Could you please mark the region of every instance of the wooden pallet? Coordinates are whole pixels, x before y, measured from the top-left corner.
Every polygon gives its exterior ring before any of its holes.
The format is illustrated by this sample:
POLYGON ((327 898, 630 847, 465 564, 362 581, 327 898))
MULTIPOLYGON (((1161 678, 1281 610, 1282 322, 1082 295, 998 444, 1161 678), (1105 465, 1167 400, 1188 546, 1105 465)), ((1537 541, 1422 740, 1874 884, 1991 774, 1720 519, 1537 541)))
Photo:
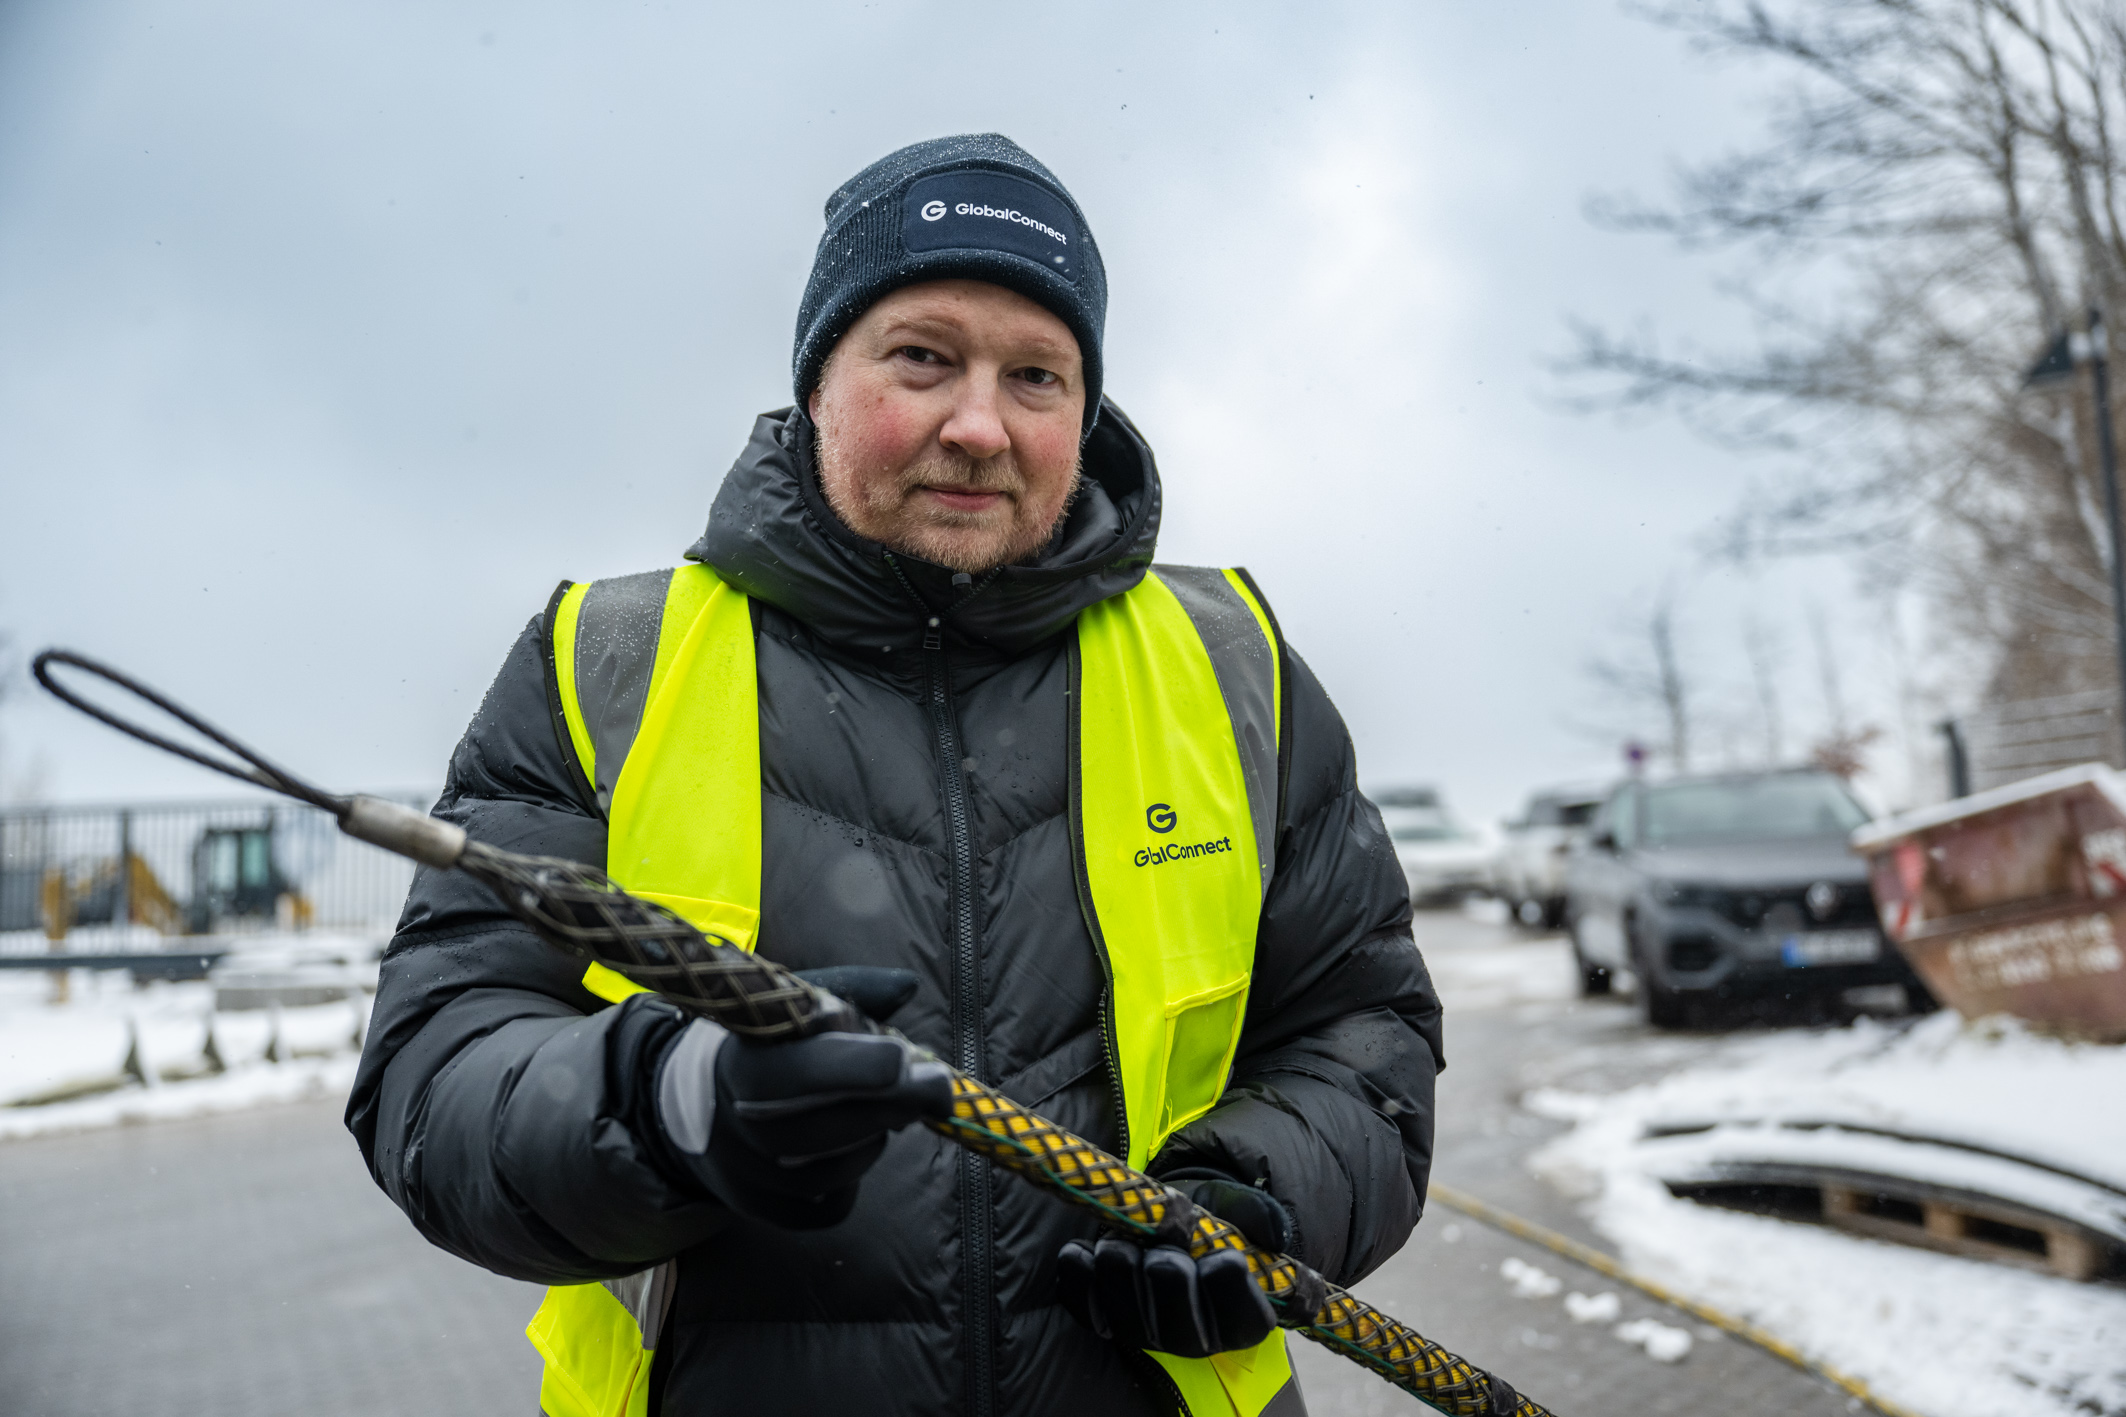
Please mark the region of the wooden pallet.
POLYGON ((2068 1219, 1994 1197, 1874 1172, 1792 1162, 1731 1159, 1662 1179, 1672 1193, 1698 1201, 1797 1220, 1817 1220, 1849 1232, 2042 1271, 2078 1282, 2126 1273, 2126 1234, 2109 1234, 2068 1219))
POLYGON ((1958 1254, 2047 1271, 2069 1280, 2082 1281, 2094 1278, 2105 1260, 2104 1247, 2085 1231, 2049 1216, 2016 1207, 1924 1192, 1924 1188, 1898 1188, 1903 1194, 1828 1182, 1820 1186, 1824 1221, 1841 1229, 1958 1254))

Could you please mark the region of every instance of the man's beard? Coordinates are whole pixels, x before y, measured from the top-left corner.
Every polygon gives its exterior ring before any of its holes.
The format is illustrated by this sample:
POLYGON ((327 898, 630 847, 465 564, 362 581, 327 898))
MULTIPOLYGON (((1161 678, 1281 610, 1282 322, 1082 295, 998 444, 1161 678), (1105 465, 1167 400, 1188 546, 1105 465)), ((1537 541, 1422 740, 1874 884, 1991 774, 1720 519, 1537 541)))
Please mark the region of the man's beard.
POLYGON ((1081 468, 1073 468, 1071 487, 1054 516, 1046 519, 1028 501, 1026 483, 1010 450, 983 461, 946 449, 903 469, 891 482, 835 475, 843 471, 842 448, 827 426, 821 425, 817 443, 822 488, 832 509, 857 533, 903 554, 972 574, 1031 560, 1047 547, 1077 497, 1083 481, 1081 468), (925 486, 955 491, 1003 494, 1012 515, 1002 525, 991 525, 989 514, 957 511, 931 501, 915 501, 917 489, 925 486))

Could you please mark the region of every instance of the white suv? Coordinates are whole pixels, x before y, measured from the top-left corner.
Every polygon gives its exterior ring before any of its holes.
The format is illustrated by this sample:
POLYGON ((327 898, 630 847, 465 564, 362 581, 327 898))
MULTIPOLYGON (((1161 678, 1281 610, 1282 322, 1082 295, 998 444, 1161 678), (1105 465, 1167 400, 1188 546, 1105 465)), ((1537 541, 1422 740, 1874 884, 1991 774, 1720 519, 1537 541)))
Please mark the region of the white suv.
POLYGON ((1413 903, 1419 907, 1450 904, 1468 895, 1488 893, 1492 888, 1493 844, 1455 819, 1432 787, 1391 789, 1373 795, 1408 881, 1413 903))
POLYGON ((1554 929, 1564 922, 1567 860, 1609 791, 1608 786, 1554 789, 1537 792, 1529 800, 1519 819, 1505 824, 1506 836, 1496 867, 1498 889, 1516 920, 1527 926, 1554 929))

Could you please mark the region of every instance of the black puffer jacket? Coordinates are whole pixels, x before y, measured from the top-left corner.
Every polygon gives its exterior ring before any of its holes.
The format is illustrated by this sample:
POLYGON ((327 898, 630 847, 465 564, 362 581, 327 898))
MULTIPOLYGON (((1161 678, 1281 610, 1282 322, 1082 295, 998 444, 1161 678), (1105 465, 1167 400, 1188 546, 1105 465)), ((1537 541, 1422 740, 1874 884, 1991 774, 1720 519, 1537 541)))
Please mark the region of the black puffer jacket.
MULTIPOLYGON (((677 1027, 670 1008, 643 997, 610 1009, 580 988, 581 966, 534 939, 463 876, 422 872, 392 945, 347 1119, 379 1184, 434 1243, 497 1272, 550 1283, 619 1276, 679 1254, 681 1277, 656 1377, 666 1413, 815 1413, 857 1406, 874 1413, 1170 1413, 1172 1392, 1155 1365, 1091 1335, 1054 1302, 1054 1255, 1065 1240, 1095 1233, 1084 1216, 916 1128, 895 1134, 846 1223, 820 1232, 786 1233, 736 1219, 693 1187, 662 1150, 647 1094, 650 1065, 677 1027)), ((1161 493, 1148 447, 1111 407, 1086 451, 1090 483, 1047 556, 993 577, 948 616, 942 650, 922 649, 923 621, 955 600, 948 571, 883 555, 825 509, 810 467, 811 427, 795 412, 765 416, 719 492, 706 534, 689 552, 755 598, 764 793, 761 953, 800 969, 863 962, 915 970, 922 984, 894 1025, 950 1060, 974 1047, 982 1076, 1074 1131, 1118 1150, 1119 1129, 1099 1036, 1103 973, 1077 902, 1066 819, 1066 634, 1080 608, 1134 586, 1152 559, 1161 493), (969 839, 956 844, 946 803, 964 792, 969 839), (971 891, 971 930, 956 923, 955 889, 971 891), (933 676, 947 685, 946 713, 932 711, 933 676)), ((1332 1278, 1352 1282, 1394 1254, 1418 1218, 1428 1170, 1440 1011, 1410 932, 1406 888, 1376 811, 1357 791, 1347 730, 1304 662, 1287 653, 1289 723, 1274 882, 1265 907, 1243 1040, 1227 1100, 1172 1140, 1154 1170, 1206 1165, 1268 1188, 1298 1220, 1297 1254, 1332 1278)), ((605 864, 605 825, 564 752, 537 619, 516 644, 453 758, 438 815, 499 846, 605 864)))

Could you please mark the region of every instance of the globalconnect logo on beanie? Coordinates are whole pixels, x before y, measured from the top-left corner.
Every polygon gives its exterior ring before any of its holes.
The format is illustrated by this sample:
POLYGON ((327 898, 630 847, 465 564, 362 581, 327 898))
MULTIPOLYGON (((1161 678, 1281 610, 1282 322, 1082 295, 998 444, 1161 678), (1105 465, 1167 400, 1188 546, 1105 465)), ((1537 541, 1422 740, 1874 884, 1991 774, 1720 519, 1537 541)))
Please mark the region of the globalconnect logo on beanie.
MULTIPOLYGON (((1017 222, 1067 245, 1069 239, 1064 233, 1013 208, 998 208, 983 204, 960 202, 951 209, 959 216, 972 216, 1017 222)), ((942 207, 943 203, 931 202, 923 208, 926 221, 940 219, 928 215, 933 207, 942 207)))
POLYGON ((1080 228, 1068 204, 1042 186, 1020 178, 983 170, 966 170, 926 176, 910 185, 904 201, 903 241, 910 253, 955 250, 990 251, 1018 257, 1074 281, 1080 228))

